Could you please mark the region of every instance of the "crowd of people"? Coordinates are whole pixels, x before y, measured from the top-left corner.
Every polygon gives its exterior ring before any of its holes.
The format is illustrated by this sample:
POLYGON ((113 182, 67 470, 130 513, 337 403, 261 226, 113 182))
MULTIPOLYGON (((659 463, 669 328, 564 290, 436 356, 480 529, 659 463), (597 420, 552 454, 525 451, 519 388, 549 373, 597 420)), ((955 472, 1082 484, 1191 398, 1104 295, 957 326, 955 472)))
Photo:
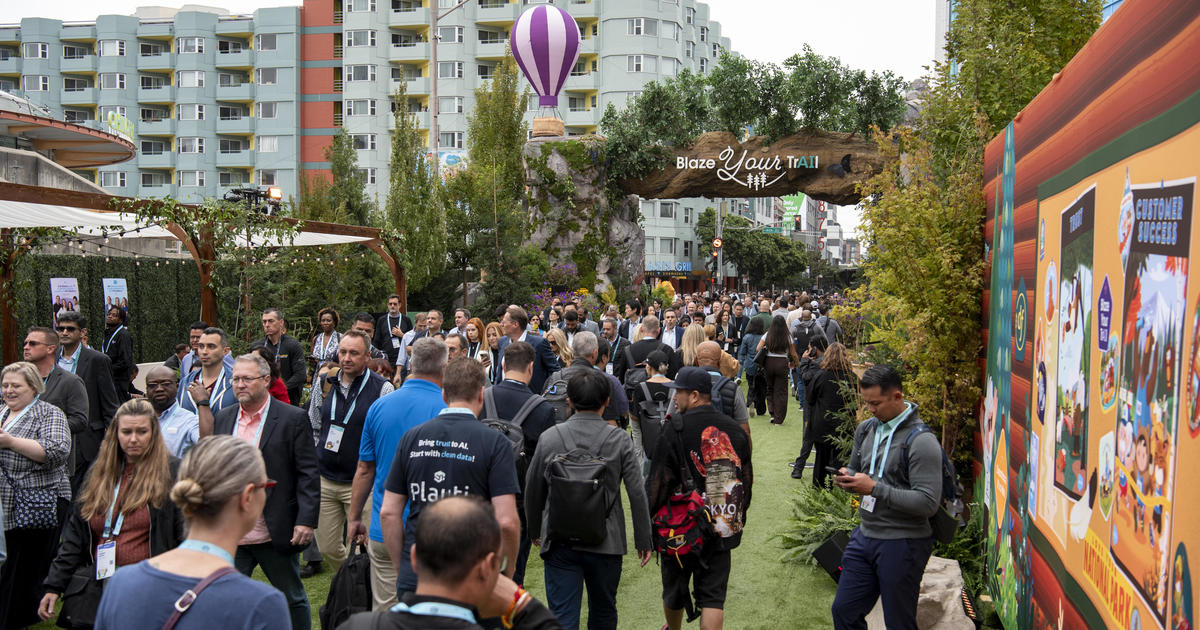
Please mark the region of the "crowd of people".
MULTIPOLYGON (((937 494, 924 459, 911 480, 889 448, 906 417, 918 422, 894 372, 872 377, 873 449, 864 458, 860 434, 849 462, 839 462, 834 440, 858 382, 829 301, 787 291, 778 296, 685 295, 670 303, 608 305, 597 318, 573 301, 557 302, 533 314, 513 304, 485 320, 460 307, 447 323, 438 309, 405 315, 395 294, 381 316, 357 312, 347 328, 332 307, 317 312, 318 331, 307 344, 287 334, 286 314, 276 307, 261 312, 262 337, 235 357, 226 331, 202 321, 189 326, 188 343, 146 374, 144 394, 133 387, 132 333, 120 308, 109 309, 100 350, 88 347, 86 318, 78 311, 59 311, 55 328, 29 328, 22 361, 4 366, 0 443, 1 494, 7 554, 0 575, 0 625, 19 629, 49 618, 71 628, 310 628, 312 613, 302 578, 339 567, 360 543, 369 559, 371 610, 344 623, 345 628, 578 628, 586 590, 589 628, 618 628, 617 590, 631 539, 641 567, 660 554, 664 627, 676 630, 697 617, 705 630, 721 627, 734 550, 740 543, 754 485, 750 416, 767 415, 775 426, 788 421, 789 395, 801 401, 805 431, 791 475, 800 479, 815 448, 812 483, 861 493, 864 511, 881 504, 851 541, 860 557, 853 594, 839 592, 833 613, 837 627, 862 628, 859 611, 882 590, 890 626, 910 610, 894 596, 913 585, 868 584, 896 533, 925 537, 917 516, 937 494), (536 549, 545 568, 546 604, 522 590, 529 554, 536 549), (260 567, 270 585, 248 579, 260 567), (891 433, 879 459, 883 429, 891 433), (631 515, 624 515, 622 486, 631 515)), ((931 457, 923 440, 911 456, 931 457)))

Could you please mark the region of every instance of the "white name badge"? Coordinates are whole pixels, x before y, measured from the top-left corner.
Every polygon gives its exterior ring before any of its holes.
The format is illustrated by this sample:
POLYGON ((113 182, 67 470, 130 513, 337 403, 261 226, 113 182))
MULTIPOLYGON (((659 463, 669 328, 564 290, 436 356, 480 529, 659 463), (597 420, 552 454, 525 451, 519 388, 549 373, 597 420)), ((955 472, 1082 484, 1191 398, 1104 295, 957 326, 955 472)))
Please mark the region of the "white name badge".
POLYGON ((331 424, 327 435, 327 439, 325 443, 325 449, 335 453, 339 452, 340 446, 344 433, 344 428, 333 424, 331 424))
POLYGON ((172 434, 177 434, 179 430, 179 427, 168 427, 166 430, 167 433, 172 434))
POLYGON ((605 369, 606 373, 611 375, 614 374, 614 370, 613 363, 610 362, 606 364, 606 368, 605 369))
POLYGON ((873 512, 875 506, 876 498, 869 495, 865 495, 862 499, 860 505, 863 510, 867 512, 873 512))
POLYGON ((401 348, 400 347, 401 340, 394 336, 391 338, 392 342, 393 348, 397 349, 401 348))
POLYGON ((116 569, 115 558, 115 552, 116 548, 115 541, 108 541, 97 546, 96 559, 96 580, 102 580, 107 579, 114 574, 116 569))

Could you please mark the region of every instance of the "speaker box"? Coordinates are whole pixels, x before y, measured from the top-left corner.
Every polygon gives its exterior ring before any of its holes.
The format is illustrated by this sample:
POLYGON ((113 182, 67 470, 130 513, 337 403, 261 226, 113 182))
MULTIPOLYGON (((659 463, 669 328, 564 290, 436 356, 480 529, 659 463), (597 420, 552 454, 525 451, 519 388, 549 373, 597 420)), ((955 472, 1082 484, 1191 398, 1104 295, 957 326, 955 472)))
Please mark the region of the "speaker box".
POLYGON ((832 535, 811 554, 818 563, 830 576, 836 583, 839 579, 842 571, 841 561, 844 550, 848 543, 849 537, 847 532, 837 532, 832 535))

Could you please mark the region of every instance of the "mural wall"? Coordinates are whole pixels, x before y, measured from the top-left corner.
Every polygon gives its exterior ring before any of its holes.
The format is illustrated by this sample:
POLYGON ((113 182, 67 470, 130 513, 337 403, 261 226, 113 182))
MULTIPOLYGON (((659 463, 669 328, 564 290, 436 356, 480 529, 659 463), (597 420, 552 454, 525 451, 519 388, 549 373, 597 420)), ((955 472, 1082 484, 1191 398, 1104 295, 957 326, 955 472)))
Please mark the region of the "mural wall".
POLYGON ((985 395, 980 414, 983 499, 987 506, 989 586, 1007 628, 1098 628, 1190 630, 1196 623, 1197 586, 1191 579, 1188 549, 1200 546, 1200 281, 1191 281, 1189 262, 1200 257, 1200 222, 1193 222, 1200 161, 1200 5, 1194 0, 1128 0, 1057 77, 989 146, 985 161, 989 212, 986 234, 992 281, 984 300, 988 315, 985 395))

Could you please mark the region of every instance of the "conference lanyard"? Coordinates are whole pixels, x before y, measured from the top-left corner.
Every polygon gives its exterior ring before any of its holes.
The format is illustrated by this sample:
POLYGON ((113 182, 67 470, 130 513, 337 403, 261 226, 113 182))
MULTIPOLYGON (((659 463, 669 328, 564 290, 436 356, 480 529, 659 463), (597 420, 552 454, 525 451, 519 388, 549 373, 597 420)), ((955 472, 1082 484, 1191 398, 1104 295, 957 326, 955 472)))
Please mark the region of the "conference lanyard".
MULTIPOLYGON (((225 368, 223 364, 214 384, 213 392, 210 396, 210 404, 214 413, 221 410, 223 405, 221 403, 224 392, 228 389, 228 382, 218 390, 217 387, 221 385, 225 374, 225 368)), ((191 394, 185 388, 185 392, 197 413, 199 408, 191 394)), ((198 380, 203 378, 203 367, 197 377, 198 380)), ((201 384, 203 385, 202 379, 201 384)))
MULTIPOLYGON (((340 424, 347 425, 355 409, 358 399, 365 387, 369 379, 369 374, 364 372, 360 386, 355 394, 353 399, 350 403, 349 407, 340 424)), ((337 396, 335 392, 331 399, 331 410, 330 417, 331 421, 337 422, 336 416, 337 396)))
MULTIPOLYGON (((70 372, 75 375, 78 364, 83 345, 81 343, 73 354, 70 360, 70 372)), ((60 358, 62 357, 61 350, 60 352, 60 358)))
POLYGON ((178 545, 178 549, 185 549, 207 554, 223 559, 231 565, 234 564, 234 557, 225 550, 214 544, 194 539, 187 539, 178 545))
POLYGON ((119 478, 113 492, 113 498, 108 510, 102 535, 102 539, 108 539, 117 537, 121 531, 125 515, 122 513, 118 514, 114 528, 113 523, 113 517, 121 485, 121 481, 119 478))
MULTIPOLYGON (((895 432, 906 418, 911 411, 911 407, 907 407, 905 412, 898 417, 898 420, 887 437, 882 459, 878 464, 880 471, 880 475, 882 475, 887 456, 890 451, 895 432)), ((881 420, 875 431, 874 441, 873 443, 871 465, 868 473, 874 478, 877 462, 879 458, 878 448, 882 437, 880 432, 884 424, 881 420)))
POLYGON ((115 339, 116 335, 126 327, 123 325, 118 326, 118 327, 104 344, 102 349, 105 354, 107 354, 109 348, 115 339))
POLYGON ((459 619, 473 624, 477 622, 472 611, 464 607, 446 603, 423 602, 410 606, 401 602, 391 608, 391 612, 407 612, 411 614, 425 616, 438 616, 459 619))
MULTIPOLYGON (((35 396, 34 400, 19 413, 3 424, 3 431, 6 433, 10 432, 12 427, 34 406, 40 396, 41 395, 35 396)), ((6 410, 6 415, 11 415, 11 409, 6 410)))

